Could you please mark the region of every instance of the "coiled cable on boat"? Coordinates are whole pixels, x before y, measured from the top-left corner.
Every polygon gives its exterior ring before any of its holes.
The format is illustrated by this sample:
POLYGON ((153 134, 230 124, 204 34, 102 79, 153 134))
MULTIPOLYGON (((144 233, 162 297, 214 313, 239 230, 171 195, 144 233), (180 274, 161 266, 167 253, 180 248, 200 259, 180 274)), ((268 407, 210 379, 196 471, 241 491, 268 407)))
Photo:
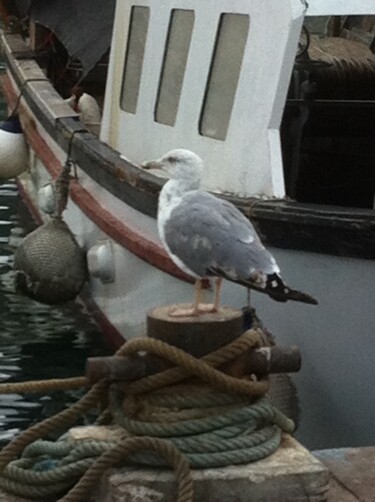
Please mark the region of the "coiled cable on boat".
POLYGON ((178 502, 191 502, 193 498, 193 486, 190 468, 219 467, 250 462, 267 456, 276 450, 281 441, 281 431, 292 432, 294 428, 293 422, 273 407, 265 395, 269 388, 268 379, 234 378, 214 368, 234 359, 245 350, 261 346, 261 336, 257 330, 249 330, 226 346, 200 359, 194 357, 161 341, 146 337, 129 341, 120 348, 116 355, 129 355, 144 351, 161 356, 177 366, 129 384, 109 385, 108 381, 103 380, 93 386, 84 397, 68 409, 28 429, 4 448, 0 454, 0 487, 8 492, 24 497, 40 499, 41 497, 58 496, 70 488, 69 492, 59 500, 63 502, 77 502, 83 499, 108 467, 121 465, 172 466, 178 481, 178 502), (121 426, 122 435, 119 441, 68 440, 63 438, 55 442, 40 440, 56 429, 64 430, 72 426, 82 415, 102 402, 109 395, 111 404, 101 418, 103 422, 108 420, 121 426))

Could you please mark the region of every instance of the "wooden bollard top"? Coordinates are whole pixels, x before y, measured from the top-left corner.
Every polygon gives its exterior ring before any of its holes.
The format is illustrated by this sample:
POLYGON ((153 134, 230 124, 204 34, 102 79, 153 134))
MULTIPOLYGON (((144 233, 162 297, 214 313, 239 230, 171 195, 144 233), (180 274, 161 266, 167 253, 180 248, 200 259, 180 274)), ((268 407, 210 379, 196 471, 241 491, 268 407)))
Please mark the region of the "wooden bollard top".
MULTIPOLYGON (((164 341, 181 349, 197 357, 201 357, 226 345, 241 335, 243 331, 243 314, 241 310, 223 306, 218 312, 201 314, 197 316, 185 317, 175 317, 168 315, 172 306, 168 306, 156 307, 148 313, 147 320, 147 335, 154 338, 164 341)), ((187 305, 179 305, 179 307, 187 307, 187 305)))

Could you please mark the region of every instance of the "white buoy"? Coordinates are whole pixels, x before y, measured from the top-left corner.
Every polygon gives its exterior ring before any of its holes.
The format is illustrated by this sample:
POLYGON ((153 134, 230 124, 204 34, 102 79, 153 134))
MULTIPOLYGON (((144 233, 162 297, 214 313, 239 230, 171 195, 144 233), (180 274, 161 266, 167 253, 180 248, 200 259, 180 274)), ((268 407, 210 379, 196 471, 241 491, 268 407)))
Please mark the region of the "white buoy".
POLYGON ((18 117, 14 116, 9 118, 0 125, 0 180, 7 180, 17 176, 27 169, 29 158, 29 150, 18 117))
POLYGON ((111 242, 107 239, 103 239, 89 249, 87 253, 87 262, 89 273, 91 276, 101 280, 102 283, 112 283, 115 279, 115 269, 113 248, 111 242))
POLYGON ((53 183, 48 183, 40 188, 38 191, 38 203, 39 209, 41 209, 44 213, 49 214, 53 214, 56 210, 56 197, 55 188, 53 183))
POLYGON ((99 134, 101 121, 102 117, 100 108, 95 98, 89 94, 84 92, 81 86, 75 86, 72 90, 72 95, 64 101, 69 104, 79 115, 80 120, 87 126, 90 131, 99 134))
POLYGON ((101 112, 98 104, 94 97, 84 92, 79 99, 78 104, 78 110, 80 117, 81 121, 86 124, 97 123, 101 123, 101 112))

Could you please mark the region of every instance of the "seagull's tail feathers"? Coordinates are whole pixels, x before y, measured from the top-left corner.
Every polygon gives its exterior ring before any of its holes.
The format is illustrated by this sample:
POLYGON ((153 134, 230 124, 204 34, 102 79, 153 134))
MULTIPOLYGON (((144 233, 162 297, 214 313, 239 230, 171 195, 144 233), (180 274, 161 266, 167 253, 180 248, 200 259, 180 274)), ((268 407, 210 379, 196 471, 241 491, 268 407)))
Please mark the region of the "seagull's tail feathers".
POLYGON ((234 274, 229 274, 224 270, 215 267, 210 269, 208 273, 225 278, 231 281, 242 285, 249 288, 268 295, 276 301, 282 302, 286 302, 290 300, 314 305, 318 304, 317 300, 307 294, 290 288, 285 284, 280 276, 276 273, 268 274, 265 278, 265 283, 255 282, 254 278, 243 278, 235 277, 234 274))
MULTIPOLYGON (((273 299, 277 301, 284 302, 289 300, 296 301, 316 305, 318 304, 317 300, 311 296, 305 293, 290 288, 286 285, 278 274, 275 273, 267 275, 266 285, 263 291, 266 293, 273 299)), ((249 287, 253 287, 250 284, 249 287)))

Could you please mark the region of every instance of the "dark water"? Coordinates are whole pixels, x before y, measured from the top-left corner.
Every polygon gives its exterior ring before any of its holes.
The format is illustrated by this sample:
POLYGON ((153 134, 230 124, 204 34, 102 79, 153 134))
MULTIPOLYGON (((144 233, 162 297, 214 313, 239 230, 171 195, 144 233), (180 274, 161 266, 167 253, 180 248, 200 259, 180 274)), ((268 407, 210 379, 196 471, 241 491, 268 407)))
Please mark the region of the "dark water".
MULTIPOLYGON (((14 382, 38 379, 59 378, 84 375, 86 357, 110 354, 110 349, 96 326, 81 306, 73 302, 61 307, 46 306, 19 295, 14 292, 12 264, 14 248, 12 244, 16 241, 15 233, 31 230, 31 220, 20 200, 15 183, 0 183, 0 382, 14 382)), ((0 395, 0 446, 12 438, 30 425, 64 408, 79 397, 80 391, 56 392, 46 395, 21 395, 17 394, 7 395, 0 395)))

